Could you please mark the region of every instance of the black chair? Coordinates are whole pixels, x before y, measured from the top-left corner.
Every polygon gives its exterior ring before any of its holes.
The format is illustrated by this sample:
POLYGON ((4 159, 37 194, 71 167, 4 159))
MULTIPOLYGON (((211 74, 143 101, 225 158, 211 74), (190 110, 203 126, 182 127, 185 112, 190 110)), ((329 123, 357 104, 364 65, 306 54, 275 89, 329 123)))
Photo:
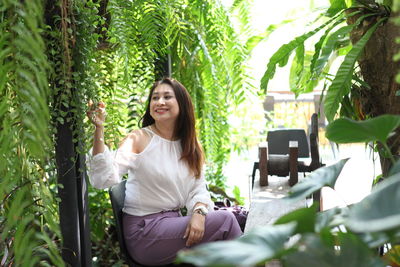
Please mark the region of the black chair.
POLYGON ((289 141, 298 141, 298 158, 309 158, 310 156, 309 147, 307 138, 306 133, 304 129, 275 129, 268 131, 267 135, 268 149, 268 154, 280 155, 284 155, 288 154, 288 147, 289 141))
MULTIPOLYGON (((117 233, 117 237, 122 255, 129 267, 147 267, 147 266, 140 264, 130 257, 129 253, 128 253, 123 234, 123 229, 122 220, 123 212, 122 210, 124 206, 125 195, 125 191, 126 179, 121 182, 111 187, 109 191, 111 203, 115 220, 116 231, 117 233)), ((181 263, 183 264, 172 264, 164 265, 164 267, 177 267, 175 266, 185 267, 194 266, 190 264, 181 263)))
POLYGON ((109 191, 111 203, 114 215, 117 237, 122 255, 127 264, 131 267, 139 267, 143 266, 132 259, 128 253, 123 234, 122 219, 123 214, 122 210, 124 206, 125 194, 125 189, 126 179, 118 184, 111 187, 109 191))
POLYGON ((275 175, 283 177, 290 175, 289 182, 291 186, 298 182, 298 172, 310 172, 315 170, 323 165, 320 160, 318 145, 318 116, 314 113, 311 118, 311 126, 310 135, 308 140, 304 129, 277 129, 269 131, 267 137, 268 146, 259 146, 259 162, 254 162, 252 176, 252 186, 254 186, 255 173, 257 169, 260 171, 260 186, 268 186, 268 175, 275 175), (307 164, 305 158, 311 159, 311 163, 307 164))

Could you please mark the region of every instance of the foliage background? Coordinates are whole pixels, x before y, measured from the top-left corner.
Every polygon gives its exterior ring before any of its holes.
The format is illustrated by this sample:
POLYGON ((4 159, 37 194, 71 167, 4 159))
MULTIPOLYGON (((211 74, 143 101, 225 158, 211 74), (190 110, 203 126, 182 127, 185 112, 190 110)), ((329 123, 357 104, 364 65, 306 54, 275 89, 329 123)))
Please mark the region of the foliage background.
MULTIPOLYGON (((330 123, 327 128, 326 137, 335 143, 373 142, 381 160, 383 174, 369 195, 357 204, 328 210, 324 212, 316 212, 316 206, 299 209, 280 217, 274 224, 258 228, 236 240, 226 242, 205 244, 190 251, 181 251, 179 257, 181 261, 203 266, 234 266, 239 262, 245 265, 262 265, 276 258, 285 266, 398 266, 400 257, 399 243, 400 231, 399 217, 400 211, 396 204, 398 198, 399 174, 399 148, 398 144, 400 119, 399 86, 395 81, 395 77, 399 70, 398 42, 399 30, 392 22, 398 23, 398 14, 392 10, 398 11, 398 1, 357 0, 353 1, 331 0, 328 10, 320 10, 318 19, 312 22, 312 29, 281 46, 269 60, 266 71, 260 85, 266 90, 269 80, 273 77, 278 66, 282 67, 291 62, 290 84, 294 93, 299 94, 312 91, 319 82, 323 80, 325 96, 324 102, 326 115, 330 123), (339 56, 343 59, 338 69, 331 68, 331 61, 339 56), (314 46, 314 50, 306 50, 305 43, 311 41, 314 46), (315 43, 311 37, 320 34, 315 43)), ((295 202, 306 197, 325 186, 334 187, 337 178, 347 160, 346 158, 333 165, 324 167, 313 172, 302 182, 294 186, 286 200, 295 202)))
MULTIPOLYGON (((247 96, 256 94, 251 80, 246 73, 246 63, 251 50, 277 26, 273 25, 262 34, 253 37, 249 24, 249 1, 235 0, 229 8, 222 6, 219 0, 101 0, 87 0, 31 1, 5 0, 0 2, 0 182, 1 203, 0 208, 0 265, 43 266, 49 265, 62 266, 58 207, 59 203, 55 146, 58 126, 65 125, 73 129, 73 140, 80 155, 86 154, 91 146, 92 127, 85 118, 88 100, 105 101, 109 115, 105 141, 114 150, 124 135, 138 126, 139 117, 143 112, 147 91, 159 72, 158 65, 169 54, 171 58, 172 76, 186 84, 194 100, 200 137, 207 155, 207 178, 212 185, 224 188, 225 180, 222 170, 228 158, 232 141, 247 144, 246 138, 239 138, 248 131, 233 132, 227 120, 230 114, 244 109, 237 109, 247 96)), ((358 117, 378 115, 361 109, 357 103, 359 89, 368 89, 368 85, 355 62, 360 56, 364 43, 356 47, 352 41, 351 30, 361 23, 357 20, 362 12, 373 18, 362 33, 380 30, 390 14, 383 9, 362 9, 357 19, 346 26, 345 21, 350 16, 343 11, 355 1, 332 0, 330 9, 319 18, 316 29, 298 37, 272 57, 262 82, 262 87, 266 87, 276 68, 288 63, 291 54, 296 54, 291 63, 291 84, 296 94, 312 90, 318 81, 324 79, 329 86, 327 95, 333 102, 328 103, 329 118, 332 119, 340 107, 340 115, 358 117), (342 72, 349 74, 340 84, 328 71, 330 65, 329 56, 335 57, 340 54, 353 56, 345 58, 342 72), (303 43, 317 32, 324 32, 317 43, 313 55, 307 50, 303 43), (346 37, 330 35, 335 31, 347 27, 346 37), (337 89, 346 88, 345 92, 337 89)), ((96 265, 105 266, 122 264, 114 235, 112 215, 107 192, 89 189, 93 252, 96 265)), ((378 1, 379 7, 388 6, 390 1, 378 1)), ((397 155, 397 147, 390 152, 397 155)), ((392 6, 398 8, 398 1, 392 6)))
MULTIPOLYGON (((222 171, 231 147, 231 137, 228 117, 254 88, 246 74, 246 61, 252 49, 264 36, 253 37, 247 25, 248 15, 248 1, 234 1, 230 8, 223 7, 218 0, 125 1, 121 0, 98 1, 92 0, 81 1, 63 0, 55 2, 6 0, 0 2, 0 138, 1 142, 0 185, 1 204, 0 223, 0 253, 1 265, 15 265, 28 266, 48 265, 63 266, 60 254, 62 236, 58 224, 58 189, 55 145, 58 127, 63 124, 71 127, 78 154, 85 154, 91 145, 92 127, 84 117, 88 100, 107 102, 108 121, 105 139, 110 148, 115 149, 124 135, 138 126, 139 117, 143 112, 148 89, 159 71, 157 63, 170 54, 172 65, 172 76, 182 82, 189 89, 194 101, 200 138, 207 155, 207 178, 211 184, 224 189, 225 181, 222 171), (231 16, 235 12, 238 16, 239 32, 233 28, 231 16)), ((102 267, 121 263, 120 257, 113 230, 112 214, 107 192, 90 189, 90 213, 94 261, 102 267)))

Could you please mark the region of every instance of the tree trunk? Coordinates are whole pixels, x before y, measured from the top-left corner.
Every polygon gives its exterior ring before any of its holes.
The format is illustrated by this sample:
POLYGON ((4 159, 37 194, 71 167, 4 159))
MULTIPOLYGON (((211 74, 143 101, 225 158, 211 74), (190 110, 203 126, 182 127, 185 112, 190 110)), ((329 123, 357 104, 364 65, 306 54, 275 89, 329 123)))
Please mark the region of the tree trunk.
MULTIPOLYGON (((360 73, 364 81, 368 83, 370 87, 369 89, 365 87, 358 89, 352 90, 352 97, 354 101, 358 105, 357 109, 362 113, 360 117, 375 117, 384 114, 400 114, 400 96, 395 95, 400 88, 398 83, 396 83, 395 78, 400 69, 400 61, 395 62, 393 58, 396 53, 400 51, 400 46, 395 42, 396 38, 400 37, 400 31, 399 27, 393 24, 390 19, 384 24, 379 26, 366 45, 362 55, 358 61, 360 69, 360 73)), ((367 19, 351 33, 351 41, 354 43, 358 41, 370 27, 376 23, 382 16, 374 16, 367 19)), ((400 150, 400 132, 398 129, 395 134, 388 141, 388 145, 395 156, 399 155, 400 150)), ((385 177, 391 165, 389 158, 383 158, 382 152, 380 154, 382 170, 385 177)), ((352 25, 360 15, 351 17, 347 22, 352 25)), ((391 17, 399 15, 392 13, 391 17)), ((370 11, 362 10, 366 13, 370 11)), ((386 12, 382 9, 382 13, 386 12)))

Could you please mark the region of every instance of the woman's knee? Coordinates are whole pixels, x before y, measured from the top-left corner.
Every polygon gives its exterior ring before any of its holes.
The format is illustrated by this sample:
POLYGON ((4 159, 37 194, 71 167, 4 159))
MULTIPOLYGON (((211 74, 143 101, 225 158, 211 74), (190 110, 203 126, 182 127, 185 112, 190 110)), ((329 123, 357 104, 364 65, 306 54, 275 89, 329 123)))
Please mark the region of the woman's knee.
POLYGON ((207 216, 206 220, 211 223, 214 224, 218 225, 220 227, 223 225, 235 223, 236 221, 236 219, 233 213, 229 211, 223 210, 218 210, 216 211, 210 212, 207 216))
POLYGON ((216 211, 218 214, 218 216, 220 216, 224 218, 224 220, 228 220, 232 221, 237 219, 235 217, 234 215, 231 211, 225 210, 220 210, 216 211))
MULTIPOLYGON (((221 210, 219 210, 209 213, 210 217, 208 219, 207 217, 209 227, 212 228, 208 230, 221 233, 223 237, 222 238, 223 240, 236 238, 242 234, 242 232, 235 216, 231 211, 221 210)), ((207 225, 206 228, 207 230, 207 225)))

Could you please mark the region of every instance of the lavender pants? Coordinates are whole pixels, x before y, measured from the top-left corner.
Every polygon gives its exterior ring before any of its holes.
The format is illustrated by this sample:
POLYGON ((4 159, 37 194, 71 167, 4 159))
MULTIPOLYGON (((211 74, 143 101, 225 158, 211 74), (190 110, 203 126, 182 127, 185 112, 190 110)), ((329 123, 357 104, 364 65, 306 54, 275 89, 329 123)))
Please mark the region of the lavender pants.
MULTIPOLYGON (((128 250, 132 258, 139 263, 146 265, 165 265, 173 262, 178 251, 186 247, 186 239, 182 239, 191 216, 180 216, 179 211, 169 211, 143 216, 136 216, 124 214, 123 219, 123 227, 125 242, 128 250)), ((241 230, 237 221, 233 214, 228 211, 220 210, 222 211, 212 211, 206 216, 204 237, 199 244, 213 241, 234 239, 242 234, 241 230)))

